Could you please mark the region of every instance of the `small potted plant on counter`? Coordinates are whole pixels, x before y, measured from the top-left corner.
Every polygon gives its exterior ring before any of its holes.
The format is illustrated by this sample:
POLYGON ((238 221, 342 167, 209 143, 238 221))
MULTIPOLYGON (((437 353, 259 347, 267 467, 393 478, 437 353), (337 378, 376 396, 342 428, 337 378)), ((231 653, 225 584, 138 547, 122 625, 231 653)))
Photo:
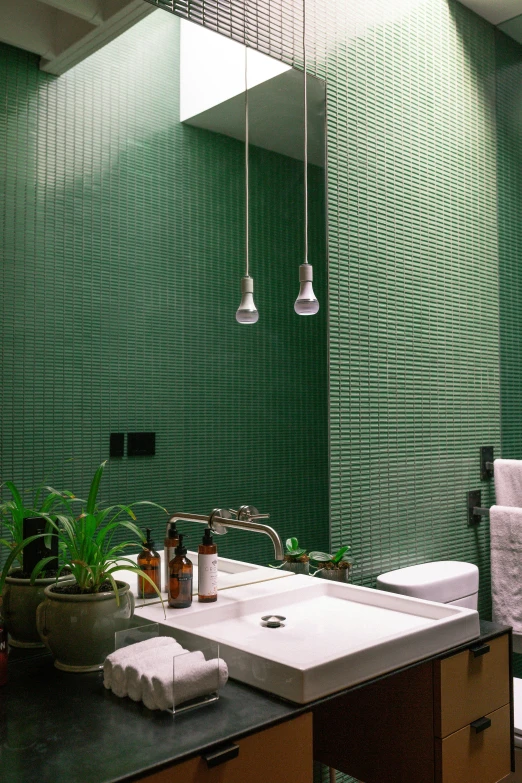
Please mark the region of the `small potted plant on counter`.
POLYGON ((317 551, 313 551, 309 553, 310 560, 318 566, 313 575, 323 578, 337 581, 348 582, 351 565, 348 554, 350 546, 343 546, 334 554, 317 551))
MULTIPOLYGON (((10 535, 10 540, 0 538, 0 545, 8 551, 8 556, 0 574, 0 593, 3 599, 3 611, 5 624, 10 636, 9 644, 16 647, 43 647, 36 625, 36 608, 44 598, 44 588, 57 581, 57 551, 52 552, 50 548, 53 530, 50 520, 57 508, 67 510, 73 495, 69 492, 60 493, 43 483, 38 487, 30 505, 24 503, 23 494, 12 481, 6 481, 0 488, 6 487, 12 497, 0 505, 0 524, 10 535), (38 523, 33 528, 43 530, 39 533, 28 536, 29 523, 38 523)), ((63 574, 59 579, 64 582, 72 576, 63 574)))
POLYGON ((284 561, 279 565, 270 567, 294 572, 295 573, 309 575, 309 558, 306 553, 306 549, 299 546, 298 540, 295 536, 286 540, 285 545, 284 561))
POLYGON ((135 562, 124 555, 128 548, 134 548, 144 540, 144 535, 137 525, 133 506, 146 504, 167 511, 151 501, 141 501, 127 505, 118 504, 102 508, 96 503, 105 462, 99 466, 94 475, 85 507, 77 517, 70 515, 58 515, 53 525, 59 539, 63 563, 60 569, 68 568, 74 578, 73 583, 49 585, 44 591, 45 599, 37 609, 37 628, 42 640, 55 657, 55 667, 66 671, 82 672, 100 669, 107 655, 114 650, 114 633, 127 627, 134 612, 134 596, 128 584, 115 579, 115 574, 122 570, 132 571, 151 584, 163 603, 161 593, 148 575, 138 568, 135 562), (126 540, 115 542, 115 535, 126 534, 126 540))

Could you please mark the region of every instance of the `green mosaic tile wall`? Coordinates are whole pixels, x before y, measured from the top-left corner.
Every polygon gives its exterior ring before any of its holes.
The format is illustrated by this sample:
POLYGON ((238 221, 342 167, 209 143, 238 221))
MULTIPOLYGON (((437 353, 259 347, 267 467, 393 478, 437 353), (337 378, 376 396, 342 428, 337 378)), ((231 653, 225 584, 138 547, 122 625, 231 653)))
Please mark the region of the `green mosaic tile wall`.
MULTIPOLYGON (((522 203, 522 181, 520 177, 522 158, 522 120, 519 109, 522 84, 522 47, 498 31, 495 38, 497 65, 496 86, 498 163, 499 279, 501 393, 502 426, 501 433, 501 455, 506 458, 522 458, 522 310, 521 306, 522 286, 522 269, 520 263, 520 249, 522 245, 522 230, 520 224, 520 210, 522 203)), ((522 655, 514 655, 514 674, 522 678, 522 655)))
MULTIPOLYGON (((403 14, 360 9, 354 32, 327 53, 328 78, 338 76, 329 89, 329 138, 335 137, 329 162, 330 272, 330 365, 332 534, 334 545, 350 541, 360 563, 357 579, 370 586, 380 572, 429 559, 462 559, 477 563, 481 571, 481 608, 489 611, 489 550, 486 524, 472 531, 466 523, 465 492, 479 485, 478 456, 480 444, 499 443, 499 421, 496 165, 494 101, 495 58, 493 28, 459 5, 434 0, 409 4, 403 14)), ((487 505, 491 490, 484 485, 484 500, 487 505)))
MULTIPOLYGON (((500 444, 498 341, 498 264, 496 198, 495 55, 494 28, 456 2, 441 0, 408 0, 395 4, 357 0, 309 0, 306 11, 309 70, 327 78, 329 293, 329 362, 331 533, 333 546, 351 542, 357 566, 354 579, 371 586, 380 572, 428 559, 447 558, 475 561, 481 568, 480 605, 486 616, 490 609, 488 525, 467 528, 465 493, 479 484, 478 455, 481 444, 500 444)), ((227 1, 150 0, 156 4, 239 38, 244 35, 252 45, 289 62, 302 62, 302 4, 289 0, 227 1)), ((484 503, 492 502, 491 486, 482 486, 484 503)))
MULTIPOLYGON (((36 56, 1 45, 0 49, 0 233, 2 237, 1 292, 1 476, 30 487, 53 468, 51 483, 85 493, 94 468, 108 454, 109 432, 156 431, 157 456, 110 461, 102 484, 101 499, 116 502, 150 498, 173 510, 208 513, 215 507, 249 502, 272 514, 271 521, 284 537, 296 534, 312 548, 328 546, 328 476, 324 172, 310 170, 313 207, 312 234, 317 293, 323 305, 317 318, 299 318, 293 311, 303 247, 302 164, 272 153, 251 150, 252 262, 260 320, 255 327, 240 326, 235 320, 244 265, 244 145, 231 139, 180 125, 178 115, 179 19, 157 12, 59 79, 39 71, 36 56)), ((221 553, 265 563, 274 559, 269 538, 234 531, 219 542, 221 553)), ((164 517, 144 514, 139 518, 154 525, 157 541, 164 536, 164 517)), ((189 526, 189 544, 196 544, 203 529, 189 526)))
MULTIPOLYGON (((480 486, 478 460, 480 445, 500 447, 498 277, 495 98, 495 41, 492 27, 458 3, 444 0, 405 0, 397 4, 356 0, 308 0, 309 69, 328 79, 329 363, 331 530, 333 546, 351 542, 357 565, 353 579, 371 586, 380 572, 439 557, 477 562, 481 571, 480 606, 485 617, 491 612, 488 525, 467 528, 465 492, 480 486)), ((301 25, 301 4, 290 0, 230 0, 222 4, 217 0, 155 0, 163 6, 240 38, 242 29, 251 44, 289 62, 302 62, 302 49, 296 29, 301 25)), ((482 484, 484 505, 494 502, 491 485, 482 484)))
POLYGON ((498 31, 496 38, 497 68, 498 192, 499 242, 499 284, 501 376, 502 436, 502 457, 522 459, 522 309, 520 305, 522 289, 522 268, 520 264, 520 249, 522 245, 522 228, 520 224, 520 210, 522 203, 522 181, 520 177, 520 169, 522 161, 522 121, 519 108, 522 85, 522 46, 498 31))

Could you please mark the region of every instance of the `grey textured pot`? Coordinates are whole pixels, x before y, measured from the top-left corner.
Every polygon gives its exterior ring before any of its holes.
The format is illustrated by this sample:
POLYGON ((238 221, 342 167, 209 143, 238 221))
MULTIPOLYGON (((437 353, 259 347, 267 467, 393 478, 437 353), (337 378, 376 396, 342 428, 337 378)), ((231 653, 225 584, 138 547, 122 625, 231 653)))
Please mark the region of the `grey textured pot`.
POLYGON ((297 562, 285 561, 284 565, 282 566, 282 570, 290 571, 294 573, 299 574, 309 575, 309 561, 303 562, 297 562))
POLYGON ((45 599, 37 609, 37 626, 41 639, 55 657, 55 667, 62 670, 73 672, 95 671, 101 669, 106 656, 114 650, 114 633, 127 628, 134 611, 134 597, 128 584, 118 581, 119 607, 114 592, 79 595, 52 592, 52 587, 45 588, 45 599))
POLYGON ((334 581, 345 582, 345 583, 349 582, 350 568, 346 568, 342 569, 320 569, 313 574, 316 575, 320 578, 327 579, 334 581))
MULTIPOLYGON (((5 623, 10 636, 10 646, 26 648, 39 648, 44 647, 36 627, 36 615, 37 607, 45 598, 44 591, 46 587, 56 583, 56 577, 36 579, 34 585, 30 585, 30 579, 7 576, 3 593, 3 611, 5 623)), ((58 579, 60 583, 71 580, 72 576, 65 576, 58 579)))

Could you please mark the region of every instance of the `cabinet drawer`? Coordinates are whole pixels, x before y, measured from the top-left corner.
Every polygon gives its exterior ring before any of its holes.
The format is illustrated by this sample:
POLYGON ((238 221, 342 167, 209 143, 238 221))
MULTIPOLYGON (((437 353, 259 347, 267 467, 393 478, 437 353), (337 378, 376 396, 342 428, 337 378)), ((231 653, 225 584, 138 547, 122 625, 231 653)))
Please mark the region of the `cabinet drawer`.
POLYGON ((507 633, 488 642, 490 651, 476 657, 471 649, 436 662, 434 666, 434 694, 435 736, 442 738, 468 725, 472 721, 497 709, 510 701, 509 676, 509 646, 507 633))
POLYGON ((478 734, 473 727, 467 726, 445 738, 436 740, 436 783, 496 783, 510 773, 511 763, 510 706, 509 704, 485 716, 491 720, 491 725, 478 734))
POLYGON ((289 783, 313 783, 313 756, 312 713, 306 713, 299 717, 228 744, 237 746, 240 752, 234 757, 210 768, 203 755, 177 764, 141 779, 138 783, 247 783, 289 783))

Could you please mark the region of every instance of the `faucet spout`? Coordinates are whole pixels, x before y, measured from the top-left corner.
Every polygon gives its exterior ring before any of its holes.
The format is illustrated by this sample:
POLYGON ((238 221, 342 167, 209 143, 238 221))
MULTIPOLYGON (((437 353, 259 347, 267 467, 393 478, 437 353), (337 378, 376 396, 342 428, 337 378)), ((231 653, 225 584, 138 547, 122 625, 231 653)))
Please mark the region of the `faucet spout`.
POLYGON ((178 512, 170 516, 168 522, 196 522, 207 525, 216 532, 216 528, 220 526, 225 528, 225 533, 227 528, 246 530, 267 535, 272 540, 276 560, 284 560, 282 540, 275 529, 256 520, 260 518, 265 518, 270 515, 260 515, 254 507, 250 506, 241 506, 237 519, 231 519, 229 510, 215 509, 210 516, 178 512))

